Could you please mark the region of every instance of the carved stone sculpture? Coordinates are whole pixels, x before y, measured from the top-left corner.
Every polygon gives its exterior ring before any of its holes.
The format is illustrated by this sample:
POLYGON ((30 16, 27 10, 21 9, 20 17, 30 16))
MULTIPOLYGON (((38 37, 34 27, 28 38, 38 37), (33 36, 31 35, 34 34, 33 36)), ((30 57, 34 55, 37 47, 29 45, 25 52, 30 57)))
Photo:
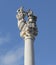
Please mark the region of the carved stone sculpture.
POLYGON ((22 7, 18 9, 17 12, 16 18, 18 19, 18 26, 21 32, 20 36, 21 35, 23 37, 25 37, 25 35, 29 35, 27 36, 31 35, 36 36, 38 33, 36 25, 36 22, 37 18, 34 14, 33 16, 33 12, 29 9, 26 13, 23 9, 23 7, 22 7), (25 21, 25 16, 29 17, 28 18, 28 21, 25 21))

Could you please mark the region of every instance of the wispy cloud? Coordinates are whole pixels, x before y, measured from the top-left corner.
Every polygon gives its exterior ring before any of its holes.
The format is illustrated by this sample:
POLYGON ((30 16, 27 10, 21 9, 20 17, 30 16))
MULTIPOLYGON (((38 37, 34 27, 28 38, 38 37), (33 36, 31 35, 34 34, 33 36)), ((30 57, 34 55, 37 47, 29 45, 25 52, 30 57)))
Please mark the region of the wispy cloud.
MULTIPOLYGON (((21 61, 23 57, 24 53, 23 55, 23 47, 22 46, 18 46, 18 48, 16 47, 14 47, 6 52, 4 53, 6 54, 1 54, 0 57, 0 65, 21 65, 21 62, 23 61, 21 61)), ((11 42, 11 38, 10 34, 8 34, 4 35, 0 33, 0 45, 11 42)))
MULTIPOLYGON (((6 54, 0 57, 0 65, 17 65, 16 63, 17 63, 17 60, 18 62, 21 63, 19 62, 21 58, 23 57, 23 48, 22 47, 17 49, 17 50, 12 50, 8 52, 6 54)), ((18 65, 19 65, 19 64, 18 65)))
POLYGON ((10 36, 11 35, 7 34, 4 36, 0 34, 0 45, 4 43, 8 43, 10 40, 10 36))

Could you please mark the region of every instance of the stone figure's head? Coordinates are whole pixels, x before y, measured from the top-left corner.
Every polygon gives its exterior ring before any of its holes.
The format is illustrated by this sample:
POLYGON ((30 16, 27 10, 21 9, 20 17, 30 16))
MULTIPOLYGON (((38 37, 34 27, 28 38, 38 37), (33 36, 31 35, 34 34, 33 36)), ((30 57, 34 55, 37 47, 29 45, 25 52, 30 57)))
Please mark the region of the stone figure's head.
POLYGON ((17 14, 18 12, 22 13, 23 11, 23 7, 21 7, 17 10, 17 14))
POLYGON ((28 17, 33 15, 33 13, 30 9, 27 11, 27 15, 28 17))
POLYGON ((38 19, 37 18, 30 9, 27 11, 28 21, 30 22, 34 22, 38 19))
POLYGON ((24 12, 23 7, 20 7, 17 11, 17 13, 16 18, 20 20, 21 20, 22 18, 23 20, 26 15, 25 10, 24 12))

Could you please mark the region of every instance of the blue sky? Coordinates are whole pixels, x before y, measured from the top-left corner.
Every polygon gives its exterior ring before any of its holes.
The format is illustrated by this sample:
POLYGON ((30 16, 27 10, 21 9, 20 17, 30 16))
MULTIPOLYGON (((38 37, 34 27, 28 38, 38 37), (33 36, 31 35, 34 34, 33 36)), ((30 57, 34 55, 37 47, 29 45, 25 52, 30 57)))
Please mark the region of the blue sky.
POLYGON ((35 54, 35 65, 56 65, 56 0, 0 0, 0 65, 23 65, 24 59, 23 55, 24 53, 23 54, 24 46, 24 42, 22 38, 20 37, 20 33, 18 28, 17 25, 16 13, 17 9, 21 6, 23 6, 25 10, 31 9, 38 18, 37 22, 38 30, 39 30, 38 35, 35 40, 34 46, 35 54))

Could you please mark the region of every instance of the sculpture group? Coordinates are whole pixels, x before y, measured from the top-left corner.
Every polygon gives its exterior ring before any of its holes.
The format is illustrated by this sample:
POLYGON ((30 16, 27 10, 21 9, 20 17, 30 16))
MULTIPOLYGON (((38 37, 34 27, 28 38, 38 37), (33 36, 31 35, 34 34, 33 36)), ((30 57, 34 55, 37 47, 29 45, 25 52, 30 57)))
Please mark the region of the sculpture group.
POLYGON ((36 36, 38 34, 38 30, 36 24, 37 17, 33 14, 33 12, 29 9, 27 12, 23 10, 23 7, 21 7, 17 10, 17 14, 16 17, 18 21, 18 26, 21 32, 20 36, 21 35, 23 37, 25 37, 25 34, 27 36, 31 35, 32 36, 36 36), (27 17, 27 21, 25 20, 26 18, 24 17, 27 17))

